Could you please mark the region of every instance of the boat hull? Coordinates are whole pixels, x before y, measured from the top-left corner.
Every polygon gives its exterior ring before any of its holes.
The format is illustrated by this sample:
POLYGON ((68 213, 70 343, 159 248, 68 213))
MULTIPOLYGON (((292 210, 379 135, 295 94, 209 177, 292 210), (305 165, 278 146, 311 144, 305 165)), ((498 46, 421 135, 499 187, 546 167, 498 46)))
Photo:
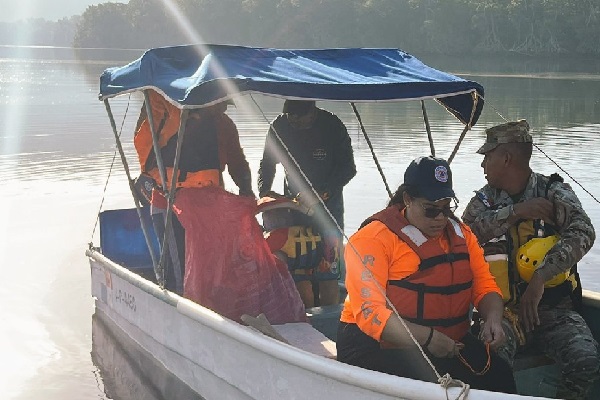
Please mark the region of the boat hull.
MULTIPOLYGON (((158 286, 108 259, 99 253, 88 250, 91 268, 92 294, 96 299, 96 310, 108 324, 128 338, 185 385, 197 396, 207 399, 277 399, 342 398, 346 400, 373 399, 437 399, 456 398, 460 390, 456 388, 449 389, 449 393, 437 384, 403 378, 366 370, 310 353, 270 338, 250 328, 227 319, 208 309, 170 292, 161 290, 158 286)), ((494 399, 521 398, 499 393, 471 390, 468 399, 494 399)))

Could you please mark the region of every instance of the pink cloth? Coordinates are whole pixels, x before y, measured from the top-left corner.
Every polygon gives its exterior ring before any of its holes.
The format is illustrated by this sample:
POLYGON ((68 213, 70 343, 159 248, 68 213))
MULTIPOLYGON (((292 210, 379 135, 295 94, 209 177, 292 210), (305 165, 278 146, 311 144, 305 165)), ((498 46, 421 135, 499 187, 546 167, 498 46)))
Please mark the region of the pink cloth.
POLYGON ((252 198, 234 195, 219 187, 179 188, 176 197, 175 206, 178 217, 186 232, 186 247, 184 287, 184 296, 212 309, 222 315, 239 322, 241 315, 248 314, 255 317, 262 312, 271 323, 278 324, 290 322, 306 321, 305 309, 287 267, 277 259, 270 251, 255 216, 257 204, 252 198))

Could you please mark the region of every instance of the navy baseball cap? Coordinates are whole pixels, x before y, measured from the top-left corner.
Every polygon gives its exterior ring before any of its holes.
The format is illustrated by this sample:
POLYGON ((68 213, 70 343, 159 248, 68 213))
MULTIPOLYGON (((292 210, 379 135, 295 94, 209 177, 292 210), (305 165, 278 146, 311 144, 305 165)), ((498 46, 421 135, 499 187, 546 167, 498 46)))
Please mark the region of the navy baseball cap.
POLYGON ((316 102, 313 100, 285 100, 283 108, 283 113, 286 113, 301 116, 305 115, 314 108, 316 107, 316 102))
POLYGON ((417 188, 421 196, 430 201, 437 201, 443 199, 456 197, 452 187, 452 175, 449 164, 443 159, 429 156, 427 157, 419 157, 412 161, 406 170, 404 176, 404 184, 413 186, 417 188))

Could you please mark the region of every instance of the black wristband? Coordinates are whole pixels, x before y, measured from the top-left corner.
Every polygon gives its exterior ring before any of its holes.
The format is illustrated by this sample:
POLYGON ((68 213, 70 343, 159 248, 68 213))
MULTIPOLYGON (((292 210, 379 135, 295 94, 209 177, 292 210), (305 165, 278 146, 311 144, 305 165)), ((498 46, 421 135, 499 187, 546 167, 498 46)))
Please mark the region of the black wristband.
POLYGON ((430 332, 428 337, 424 344, 423 343, 422 347, 427 349, 429 344, 430 344, 433 337, 434 331, 434 329, 432 328, 430 328, 430 332))

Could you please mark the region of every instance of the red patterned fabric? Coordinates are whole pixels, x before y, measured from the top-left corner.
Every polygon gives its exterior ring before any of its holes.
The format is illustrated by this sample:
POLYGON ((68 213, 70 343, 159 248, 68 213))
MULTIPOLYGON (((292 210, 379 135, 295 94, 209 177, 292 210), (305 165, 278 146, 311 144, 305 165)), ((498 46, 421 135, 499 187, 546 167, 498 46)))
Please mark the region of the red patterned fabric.
POLYGON ((252 198, 234 195, 218 187, 204 187, 202 188, 182 188, 177 192, 175 204, 179 219, 185 229, 186 235, 186 247, 184 289, 184 296, 212 309, 222 315, 239 322, 241 315, 246 314, 253 316, 263 313, 272 324, 306 321, 305 310, 292 278, 286 266, 273 256, 263 236, 262 230, 255 217, 256 203, 252 198))

